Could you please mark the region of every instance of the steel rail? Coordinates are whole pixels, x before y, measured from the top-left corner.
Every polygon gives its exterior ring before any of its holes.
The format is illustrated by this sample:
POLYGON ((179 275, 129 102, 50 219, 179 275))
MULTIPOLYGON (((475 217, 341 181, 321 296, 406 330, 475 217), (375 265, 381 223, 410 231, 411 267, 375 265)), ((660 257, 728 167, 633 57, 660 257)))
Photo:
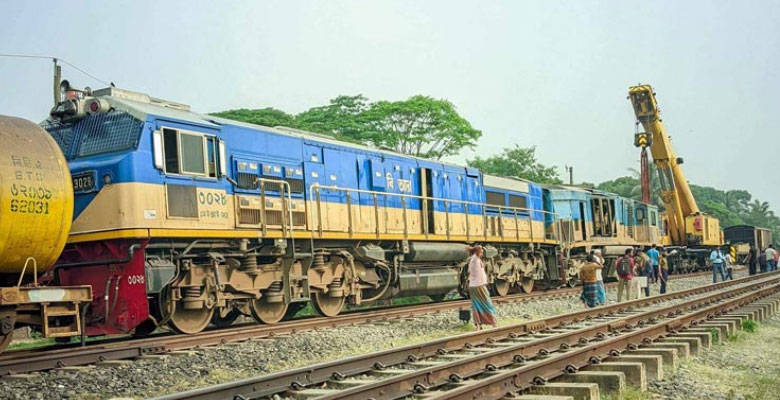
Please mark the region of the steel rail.
POLYGON ((536 384, 544 384, 549 380, 568 373, 572 373, 591 364, 599 363, 603 358, 620 354, 624 351, 634 349, 643 343, 650 343, 659 338, 672 334, 703 321, 722 315, 780 291, 780 282, 769 286, 707 307, 703 307, 672 319, 651 323, 642 328, 627 332, 623 332, 619 335, 551 356, 546 359, 488 377, 427 398, 431 400, 476 399, 503 399, 507 394, 519 392, 536 384))
MULTIPOLYGON (((89 343, 82 348, 71 345, 5 352, 0 358, 0 376, 5 375, 45 370, 67 366, 85 365, 107 360, 127 359, 152 354, 162 354, 172 351, 189 349, 257 338, 270 338, 275 336, 363 323, 379 322, 396 319, 413 317, 469 307, 469 300, 453 300, 435 303, 425 303, 408 306, 400 306, 355 311, 334 317, 322 317, 300 318, 273 325, 252 325, 206 331, 190 335, 162 334, 144 338, 137 338, 115 341, 100 341, 89 343)), ((496 304, 510 304, 544 299, 561 298, 578 294, 582 289, 577 287, 492 298, 496 304)), ((678 278, 697 276, 691 273, 678 278)), ((617 284, 613 282, 606 285, 610 287, 617 284)))
MULTIPOLYGON (((667 317, 672 318, 684 307, 697 308, 711 304, 714 298, 722 298, 724 293, 717 293, 701 298, 694 299, 683 304, 677 304, 619 317, 613 320, 562 332, 497 349, 489 352, 427 368, 380 381, 374 384, 349 389, 333 395, 318 397, 319 400, 348 399, 395 399, 449 383, 459 382, 463 379, 473 377, 488 371, 494 371, 524 362, 535 357, 548 355, 558 351, 563 353, 576 346, 583 346, 594 340, 599 340, 626 330, 634 329, 635 325, 655 322, 659 318, 667 317)), ((760 282, 730 290, 728 296, 751 292, 770 283, 778 284, 780 278, 774 278, 766 282, 760 282)))
MULTIPOLYGON (((0 376, 5 375, 39 371, 68 366, 86 365, 108 360, 128 359, 153 354, 162 354, 173 351, 190 349, 258 338, 271 338, 276 336, 361 323, 381 322, 394 319, 407 318, 470 307, 470 300, 452 300, 443 302, 356 311, 334 317, 321 317, 301 318, 274 325, 252 325, 206 331, 190 335, 162 334, 144 338, 135 338, 117 341, 101 341, 90 343, 84 347, 69 346, 56 348, 44 347, 37 349, 5 352, 0 358, 0 376)), ((494 297, 493 301, 498 304, 509 304, 576 295, 581 292, 581 288, 575 287, 501 297, 494 297)), ((693 274, 679 275, 677 279, 709 274, 707 272, 693 274)), ((618 283, 613 282, 606 285, 610 288, 618 283)))
MULTIPOLYGON (((195 390, 160 397, 161 400, 188 399, 254 398, 282 392, 292 387, 304 387, 319 384, 332 379, 381 369, 415 360, 462 349, 468 346, 480 346, 497 340, 514 339, 522 335, 529 334, 552 328, 557 328, 595 318, 604 318, 621 313, 632 312, 636 307, 656 304, 665 301, 716 291, 736 285, 749 284, 750 289, 765 285, 767 281, 775 282, 780 280, 780 273, 772 273, 739 279, 668 294, 585 310, 495 329, 474 332, 403 347, 290 370, 257 377, 253 377, 195 390)), ((616 324, 606 324, 615 330, 630 323, 616 324)), ((397 391, 381 389, 377 392, 392 393, 397 391)), ((422 382, 423 386, 434 385, 430 382, 422 382)), ((426 369, 425 373, 432 372, 426 369)))

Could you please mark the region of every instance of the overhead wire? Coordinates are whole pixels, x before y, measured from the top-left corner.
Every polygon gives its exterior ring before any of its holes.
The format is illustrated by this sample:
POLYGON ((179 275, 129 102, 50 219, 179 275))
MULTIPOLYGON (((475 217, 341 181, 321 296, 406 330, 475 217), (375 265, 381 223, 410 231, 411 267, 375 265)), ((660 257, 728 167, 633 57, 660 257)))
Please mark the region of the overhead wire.
POLYGON ((111 83, 105 81, 69 62, 61 58, 52 56, 39 55, 17 54, 10 54, 0 53, 0 57, 15 58, 47 59, 51 60, 56 63, 57 62, 61 62, 66 65, 99 82, 107 86, 112 86, 111 83))

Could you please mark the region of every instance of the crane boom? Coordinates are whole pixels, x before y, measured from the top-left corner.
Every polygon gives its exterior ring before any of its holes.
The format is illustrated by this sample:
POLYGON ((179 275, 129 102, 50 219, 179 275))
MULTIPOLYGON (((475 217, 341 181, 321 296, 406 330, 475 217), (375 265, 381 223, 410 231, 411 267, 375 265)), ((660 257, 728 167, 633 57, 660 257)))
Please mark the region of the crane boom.
POLYGON ((660 116, 660 111, 652 87, 648 84, 629 87, 629 98, 632 103, 637 120, 641 123, 646 133, 650 137, 645 139, 651 150, 652 156, 658 172, 661 185, 661 191, 667 214, 667 230, 670 237, 670 242, 677 245, 720 245, 722 241, 720 235, 719 220, 701 213, 681 167, 682 159, 676 156, 668 134, 660 116))

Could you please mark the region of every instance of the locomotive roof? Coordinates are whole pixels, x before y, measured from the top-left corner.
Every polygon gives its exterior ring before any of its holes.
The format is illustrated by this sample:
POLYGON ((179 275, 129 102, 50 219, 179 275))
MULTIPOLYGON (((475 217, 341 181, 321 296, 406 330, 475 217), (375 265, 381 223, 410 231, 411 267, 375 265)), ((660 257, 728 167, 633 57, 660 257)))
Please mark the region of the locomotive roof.
POLYGON ((147 114, 172 119, 216 129, 224 125, 231 125, 256 130, 260 130, 286 136, 317 141, 348 148, 385 154, 395 157, 403 157, 410 158, 427 163, 432 163, 459 168, 477 170, 472 168, 444 161, 427 159, 403 154, 388 150, 338 140, 326 135, 283 126, 271 127, 243 122, 205 114, 201 114, 190 110, 189 106, 183 104, 157 99, 144 94, 115 88, 108 88, 95 91, 95 96, 107 100, 114 108, 127 112, 141 120, 147 120, 147 114))

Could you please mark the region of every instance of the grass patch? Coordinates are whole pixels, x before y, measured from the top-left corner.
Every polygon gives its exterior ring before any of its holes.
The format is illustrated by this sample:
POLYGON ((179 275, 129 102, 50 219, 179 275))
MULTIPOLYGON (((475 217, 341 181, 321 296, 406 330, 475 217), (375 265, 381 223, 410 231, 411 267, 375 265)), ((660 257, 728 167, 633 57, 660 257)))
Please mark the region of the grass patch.
POLYGON ((23 350, 30 349, 52 345, 56 342, 53 338, 38 339, 40 338, 34 338, 22 341, 18 341, 13 342, 9 345, 8 350, 23 350))
POLYGON ((758 323, 753 320, 745 319, 747 320, 742 321, 742 330, 745 332, 749 333, 753 333, 757 332, 759 325, 758 323))

